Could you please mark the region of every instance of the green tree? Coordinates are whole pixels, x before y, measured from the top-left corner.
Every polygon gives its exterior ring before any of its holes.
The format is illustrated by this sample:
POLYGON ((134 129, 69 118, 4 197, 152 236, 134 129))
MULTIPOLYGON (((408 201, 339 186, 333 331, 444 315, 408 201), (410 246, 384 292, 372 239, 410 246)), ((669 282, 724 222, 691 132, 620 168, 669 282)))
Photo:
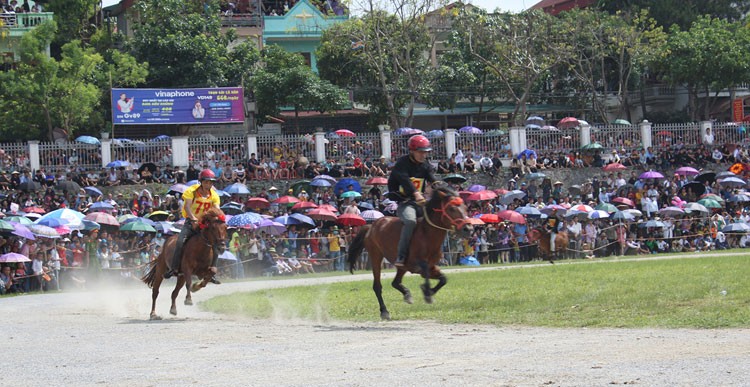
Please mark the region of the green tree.
POLYGON ((321 77, 341 87, 353 89, 355 101, 368 105, 375 123, 387 122, 394 128, 412 125, 414 106, 428 77, 429 62, 423 53, 429 49, 429 38, 422 16, 433 3, 429 1, 396 1, 393 5, 394 13, 388 12, 371 0, 365 6, 364 16, 333 26, 324 32, 318 52, 318 66, 321 77))
POLYGON ((96 15, 99 10, 100 0, 50 0, 43 2, 44 12, 54 12, 54 19, 58 26, 58 32, 53 41, 52 53, 57 57, 63 44, 76 40, 86 42, 97 30, 96 24, 94 23, 96 15))
POLYGON ((232 30, 226 34, 222 33, 218 13, 217 2, 200 0, 139 0, 135 5, 139 16, 134 22, 134 35, 129 45, 132 54, 138 61, 150 63, 150 70, 147 82, 149 87, 213 87, 226 85, 228 80, 226 73, 227 55, 227 46, 235 38, 232 30))
POLYGON ((55 127, 64 128, 70 135, 86 125, 98 103, 101 91, 96 84, 97 73, 103 62, 103 58, 92 49, 84 49, 79 41, 72 41, 63 46, 60 61, 48 57, 46 51, 48 45, 55 35, 56 27, 54 22, 46 22, 23 36, 20 49, 21 61, 15 70, 0 74, 0 105, 3 136, 27 139, 43 136, 52 139, 52 132, 55 127))
POLYGON ((648 10, 650 15, 656 20, 657 24, 668 29, 675 25, 682 30, 687 30, 700 17, 706 15, 730 21, 739 21, 750 11, 750 1, 746 0, 667 0, 599 0, 598 7, 612 14, 622 13, 635 15, 644 10, 648 10))
POLYGON ((321 80, 309 67, 305 65, 301 56, 295 53, 290 53, 275 45, 265 47, 261 54, 264 65, 255 72, 252 78, 252 87, 257 103, 259 120, 263 121, 266 117, 278 115, 282 107, 293 107, 297 124, 296 130, 299 134, 298 117, 300 111, 311 110, 322 112, 329 112, 341 108, 347 101, 346 92, 327 81, 321 80))
POLYGON ((750 73, 747 63, 750 63, 750 54, 747 49, 750 45, 750 31, 743 24, 710 17, 699 17, 688 31, 681 31, 674 25, 666 45, 666 55, 662 63, 666 78, 674 85, 686 85, 689 95, 689 112, 692 120, 710 119, 720 91, 729 89, 748 80, 750 73), (705 97, 702 109, 698 106, 699 93, 703 93, 705 97))

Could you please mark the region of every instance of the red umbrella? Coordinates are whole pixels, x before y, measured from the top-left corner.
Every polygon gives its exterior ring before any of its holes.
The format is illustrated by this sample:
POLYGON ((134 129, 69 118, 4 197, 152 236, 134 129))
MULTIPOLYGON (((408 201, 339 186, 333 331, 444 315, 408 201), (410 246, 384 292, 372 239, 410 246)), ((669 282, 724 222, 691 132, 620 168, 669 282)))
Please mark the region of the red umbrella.
POLYGON ((340 130, 336 130, 335 133, 336 134, 342 137, 354 137, 357 135, 351 131, 347 129, 338 129, 340 130))
POLYGON ((488 223, 499 223, 500 219, 498 215, 496 214, 483 214, 479 217, 483 222, 488 223))
POLYGON ((329 221, 335 221, 337 218, 336 214, 326 209, 319 208, 315 208, 307 212, 307 216, 314 219, 318 220, 329 221))
POLYGON ((261 208, 259 209, 267 208, 271 205, 270 204, 265 198, 258 197, 254 197, 249 199, 245 202, 245 206, 248 208, 261 208))
POLYGON ((485 191, 481 191, 473 193, 466 198, 467 200, 474 201, 478 201, 491 200, 497 197, 496 193, 492 191, 484 190, 485 191))
POLYGON ((577 118, 573 117, 566 117, 561 120, 558 123, 557 127, 560 128, 564 128, 575 127, 579 125, 579 121, 577 118))
POLYGON ((365 184, 370 185, 386 185, 388 184, 388 180, 384 177, 373 177, 369 179, 368 179, 365 184))
POLYGON ((297 209, 301 209, 316 208, 318 207, 315 203, 307 201, 302 201, 295 204, 292 207, 293 210, 297 209))
POLYGON ((620 171, 628 168, 619 163, 612 163, 603 167, 603 170, 606 171, 620 171))
POLYGON ((36 206, 32 206, 30 207, 26 207, 22 209, 23 212, 30 213, 45 214, 46 212, 44 209, 36 206))
POLYGON ((329 204, 323 204, 319 206, 318 209, 323 210, 327 210, 333 213, 337 213, 338 211, 339 210, 335 207, 329 204))
POLYGON ((274 203, 283 204, 289 204, 301 202, 300 201, 297 197, 286 195, 280 197, 274 201, 274 203))
POLYGON ((634 203, 632 200, 622 197, 618 197, 611 200, 612 203, 627 205, 627 206, 634 207, 634 203))
POLYGON ((362 226, 366 225, 365 219, 358 215, 354 214, 341 214, 337 219, 337 223, 346 226, 362 226))
POLYGON ((477 218, 466 218, 465 221, 466 224, 475 225, 481 225, 485 224, 481 219, 477 218))
POLYGON ((459 191, 458 193, 461 198, 465 200, 471 195, 475 193, 474 192, 468 191, 459 191))
POLYGON ((499 195, 503 195, 509 192, 508 190, 500 188, 501 189, 495 189, 492 191, 499 195))
POLYGON ((510 210, 504 210, 499 213, 498 216, 502 219, 509 221, 513 223, 522 224, 526 224, 526 218, 521 214, 517 212, 510 210))

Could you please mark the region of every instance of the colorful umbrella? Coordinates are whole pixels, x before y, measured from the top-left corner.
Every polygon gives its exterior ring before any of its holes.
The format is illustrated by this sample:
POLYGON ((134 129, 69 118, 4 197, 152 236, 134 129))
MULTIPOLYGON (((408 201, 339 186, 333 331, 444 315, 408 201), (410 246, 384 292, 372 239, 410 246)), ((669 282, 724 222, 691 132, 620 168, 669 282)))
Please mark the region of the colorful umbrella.
POLYGON ((167 219, 171 214, 165 211, 155 211, 146 215, 145 217, 151 220, 156 221, 163 221, 167 219))
POLYGON ((489 224, 498 223, 500 222, 500 217, 496 214, 490 213, 488 214, 481 214, 479 217, 482 221, 489 224))
POLYGON ((94 212, 86 215, 85 220, 93 221, 101 225, 120 226, 120 222, 112 215, 102 212, 94 212))
POLYGON ((37 237, 55 239, 61 237, 58 233, 54 228, 47 226, 39 224, 33 224, 27 228, 37 237))
POLYGON ((690 167, 682 167, 675 170, 676 175, 677 174, 683 176, 694 176, 699 174, 700 173, 697 169, 690 167))
POLYGON ((525 124, 528 125, 534 125, 541 126, 545 124, 545 119, 539 116, 531 116, 526 119, 525 124))
POLYGON ((246 212, 241 214, 235 215, 226 222, 229 227, 251 228, 255 225, 259 224, 263 219, 259 214, 251 212, 246 212))
POLYGON ((127 161, 120 160, 116 160, 106 164, 107 169, 108 168, 116 168, 127 167, 131 164, 127 161))
POLYGON ((367 180, 365 184, 370 185, 387 185, 389 180, 384 177, 371 177, 371 178, 367 180))
POLYGON ((268 219, 264 219, 258 223, 257 228, 260 231, 262 231, 272 235, 279 235, 286 231, 286 226, 277 222, 268 219))
POLYGON ((308 216, 298 213, 294 213, 290 215, 288 217, 298 220, 301 224, 305 224, 310 225, 314 227, 316 225, 314 220, 308 216))
POLYGON ((596 219, 609 218, 610 216, 608 212, 601 210, 595 210, 587 214, 589 219, 596 219))
POLYGON ((622 211, 618 211, 611 215, 611 219, 630 221, 635 220, 635 216, 631 213, 622 211))
POLYGON ((327 221, 334 221, 337 219, 337 215, 333 212, 327 209, 316 208, 307 212, 307 215, 311 218, 318 220, 327 221))
POLYGON ((3 219, 5 220, 5 221, 18 223, 24 225, 30 225, 34 223, 28 218, 24 216, 10 216, 3 219))
POLYGON ((265 198, 258 197, 254 197, 249 199, 245 202, 245 206, 248 208, 262 209, 267 208, 271 205, 270 204, 265 198))
POLYGON ((471 126, 464 126, 458 130, 459 133, 474 134, 481 134, 483 133, 481 129, 471 126))
POLYGON ((11 232, 15 231, 15 228, 13 224, 9 222, 4 220, 0 220, 0 232, 11 232))
POLYGON ((333 185, 328 181, 323 179, 313 179, 312 182, 308 183, 312 186, 317 187, 329 187, 333 185))
POLYGON ((619 163, 610 163, 612 164, 607 164, 607 165, 603 167, 603 170, 608 172, 613 171, 620 171, 628 168, 619 163))
POLYGON ((385 216, 382 212, 375 210, 366 210, 368 211, 363 211, 360 215, 362 218, 369 222, 371 222, 383 217, 385 216))
POLYGON ((318 180, 323 180, 327 181, 333 185, 337 183, 337 179, 329 175, 319 175, 315 177, 314 176, 313 181, 318 180))
POLYGON ((613 199, 612 198, 611 203, 613 203, 627 205, 627 206, 634 207, 635 205, 633 201, 629 199, 622 197, 617 197, 613 199))
POLYGON ((286 195, 278 198, 279 199, 274 200, 274 203, 281 204, 287 204, 285 205, 297 203, 301 200, 293 196, 286 195))
POLYGON ((357 198, 362 196, 359 192, 353 191, 348 191, 343 193, 339 196, 342 198, 357 198))
POLYGON ((232 194, 242 195, 249 194, 251 193, 247 186, 245 184, 239 183, 235 183, 228 186, 223 190, 226 192, 232 194))
POLYGON ((516 212, 517 212, 523 215, 525 215, 533 217, 538 217, 542 215, 542 214, 537 208, 529 206, 528 206, 517 207, 516 212))
POLYGON ((746 223, 732 223, 727 225, 720 231, 727 233, 746 233, 750 231, 750 226, 746 223))
POLYGON ((713 199, 708 198, 704 198, 697 201, 697 202, 707 208, 714 208, 718 209, 723 207, 722 204, 717 201, 713 199))
POLYGON ((232 215, 236 215, 240 214, 244 212, 242 204, 234 202, 230 202, 220 207, 221 210, 226 214, 232 215))
POLYGON ((566 128, 575 127, 579 125, 579 121, 577 118, 573 117, 566 117, 564 118, 558 122, 557 126, 561 128, 566 128))
POLYGON ((84 189, 89 196, 96 197, 101 196, 103 195, 102 191, 95 187, 89 186, 90 187, 85 187, 84 189))
POLYGON ((114 210, 114 206, 113 206, 109 203, 105 201, 99 201, 94 203, 89 206, 89 212, 105 211, 109 211, 114 210))
POLYGON ((495 192, 487 190, 483 190, 481 191, 472 193, 472 194, 468 196, 467 200, 474 201, 482 201, 495 199, 498 196, 495 192))
POLYGON ((316 208, 318 207, 315 203, 308 201, 303 201, 301 202, 296 203, 292 206, 292 210, 299 210, 316 208))
POLYGON ((471 186, 466 190, 473 192, 477 192, 486 190, 486 187, 482 185, 476 184, 475 184, 471 186))

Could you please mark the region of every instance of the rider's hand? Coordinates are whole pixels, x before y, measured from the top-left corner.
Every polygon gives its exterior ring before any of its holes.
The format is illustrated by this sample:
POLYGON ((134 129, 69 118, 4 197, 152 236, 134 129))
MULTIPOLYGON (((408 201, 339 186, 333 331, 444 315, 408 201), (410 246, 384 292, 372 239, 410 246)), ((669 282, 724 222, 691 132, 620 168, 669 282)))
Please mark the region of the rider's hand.
POLYGON ((192 216, 191 215, 190 220, 195 223, 198 222, 198 218, 194 216, 192 216))
POLYGON ((414 197, 415 199, 415 203, 420 206, 422 206, 426 204, 426 200, 421 192, 415 192, 414 197))

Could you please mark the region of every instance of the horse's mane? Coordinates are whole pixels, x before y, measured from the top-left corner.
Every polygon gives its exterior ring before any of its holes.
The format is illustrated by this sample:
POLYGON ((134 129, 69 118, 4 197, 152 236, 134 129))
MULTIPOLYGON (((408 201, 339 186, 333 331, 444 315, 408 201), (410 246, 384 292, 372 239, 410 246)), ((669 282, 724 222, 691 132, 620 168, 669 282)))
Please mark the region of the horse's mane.
POLYGON ((457 192, 450 187, 447 183, 443 182, 437 182, 432 185, 433 191, 431 197, 426 207, 430 210, 441 207, 442 202, 447 198, 457 197, 458 196, 457 192))
POLYGON ((209 222, 214 220, 218 218, 225 221, 226 217, 223 211, 222 210, 215 207, 211 207, 202 215, 200 219, 200 223, 209 222))

